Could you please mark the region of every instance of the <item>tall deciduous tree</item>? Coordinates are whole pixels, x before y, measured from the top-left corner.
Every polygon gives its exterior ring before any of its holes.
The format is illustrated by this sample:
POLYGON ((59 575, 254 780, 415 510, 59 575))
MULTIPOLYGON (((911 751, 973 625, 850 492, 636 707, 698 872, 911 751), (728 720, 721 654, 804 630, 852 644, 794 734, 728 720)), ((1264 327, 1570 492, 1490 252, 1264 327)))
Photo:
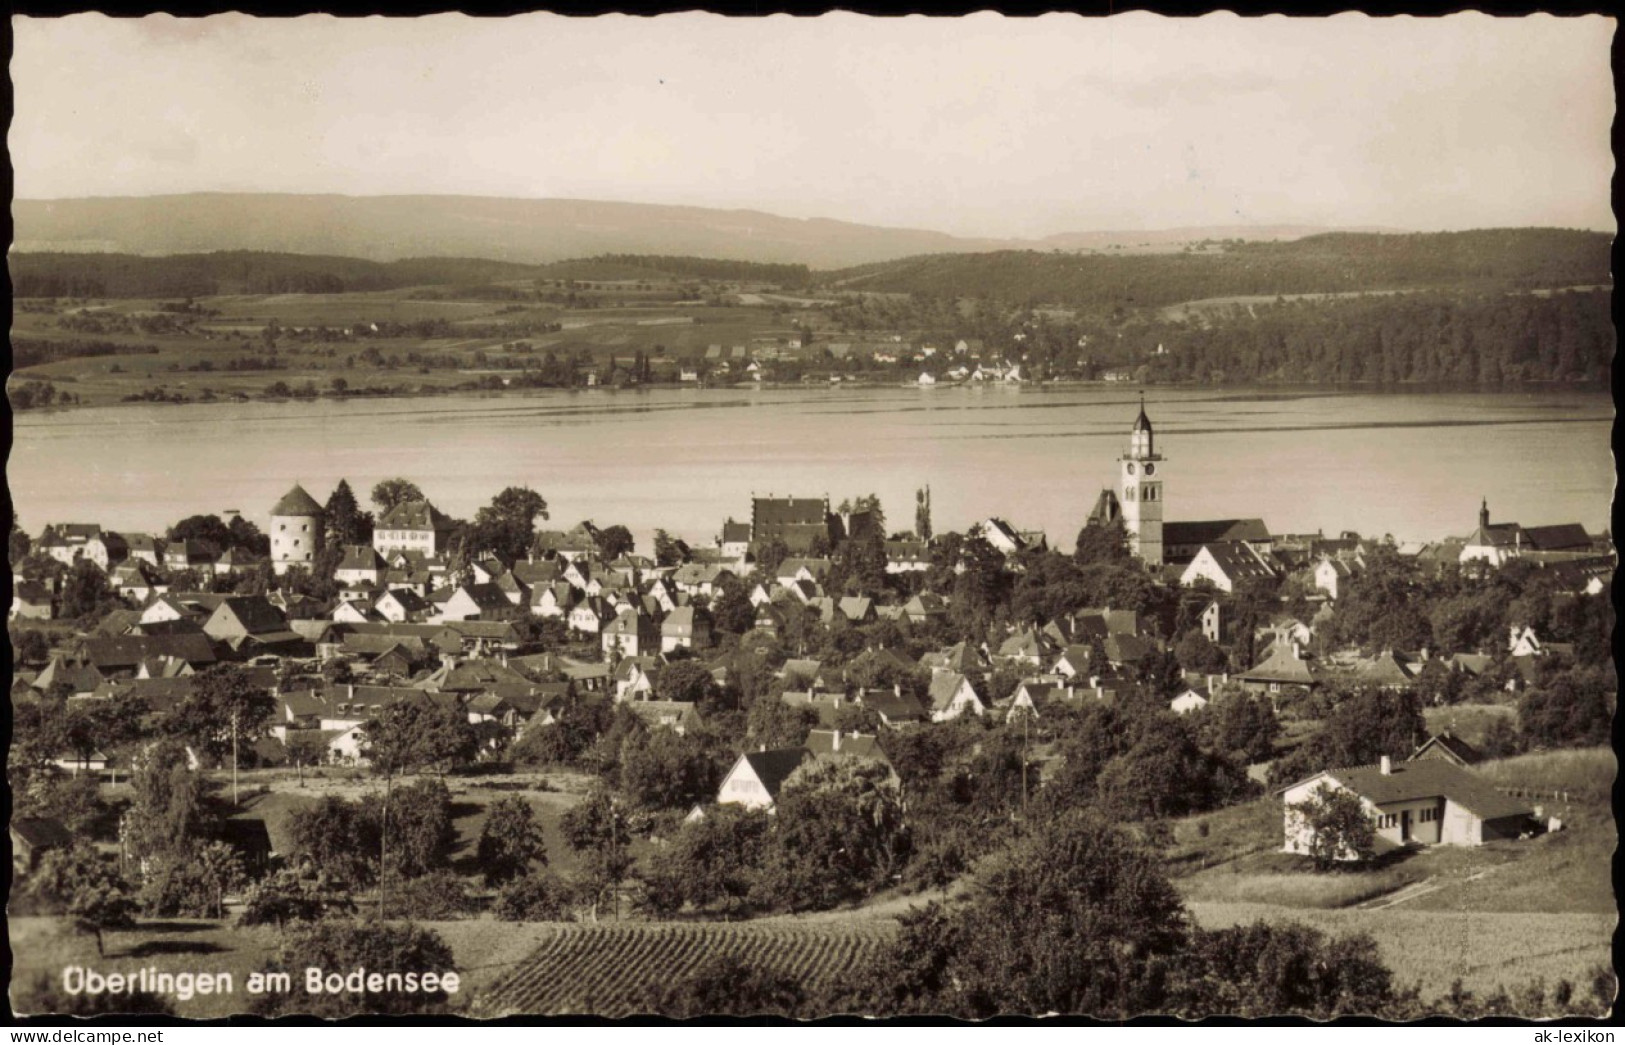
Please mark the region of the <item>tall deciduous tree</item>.
POLYGON ((381 517, 402 503, 424 500, 424 496, 420 488, 415 483, 403 478, 398 477, 381 480, 372 488, 371 499, 381 517))
POLYGON ((526 874, 533 863, 547 864, 544 836, 530 805, 517 795, 492 804, 477 845, 476 857, 487 884, 497 886, 526 874))
POLYGON ((128 883, 120 876, 112 861, 86 846, 76 846, 48 852, 30 880, 30 888, 47 900, 59 905, 78 931, 94 933, 99 956, 105 957, 104 934, 107 930, 133 927, 136 905, 128 883))
POLYGON ((1308 851, 1319 869, 1327 870, 1340 861, 1353 860, 1368 860, 1374 855, 1375 831, 1373 821, 1358 796, 1344 788, 1333 788, 1323 782, 1303 801, 1291 808, 1305 831, 1308 851))

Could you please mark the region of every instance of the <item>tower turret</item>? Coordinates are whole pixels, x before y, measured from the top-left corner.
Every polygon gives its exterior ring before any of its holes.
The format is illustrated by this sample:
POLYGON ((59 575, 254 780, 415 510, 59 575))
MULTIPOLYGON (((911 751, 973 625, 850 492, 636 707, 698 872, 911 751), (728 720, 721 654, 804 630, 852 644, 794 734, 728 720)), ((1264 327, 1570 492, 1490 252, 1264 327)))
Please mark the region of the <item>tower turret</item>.
POLYGON ((1128 451, 1120 458, 1119 496, 1123 521, 1131 552, 1150 565, 1160 567, 1163 563, 1163 494, 1159 466, 1162 459, 1155 451, 1153 427, 1145 409, 1142 395, 1140 410, 1132 429, 1128 451))
POLYGON ((298 483, 278 501, 271 511, 270 527, 271 559, 274 572, 279 575, 283 574, 292 566, 311 567, 317 554, 323 549, 325 536, 325 509, 298 483))

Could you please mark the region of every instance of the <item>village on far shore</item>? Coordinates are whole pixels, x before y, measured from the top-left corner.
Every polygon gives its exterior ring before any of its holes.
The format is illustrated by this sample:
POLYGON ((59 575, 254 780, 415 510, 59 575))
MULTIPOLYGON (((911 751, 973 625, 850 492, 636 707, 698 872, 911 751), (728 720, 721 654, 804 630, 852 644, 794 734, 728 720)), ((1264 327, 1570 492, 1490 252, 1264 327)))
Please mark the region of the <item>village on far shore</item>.
POLYGON ((623 910, 770 913, 862 902, 884 888, 948 887, 1038 805, 1049 810, 1093 806, 1129 824, 1271 806, 1271 826, 1230 827, 1303 873, 1443 848, 1519 847, 1567 828, 1571 796, 1507 774, 1519 755, 1605 745, 1612 713, 1612 540, 1578 525, 1495 521, 1487 498, 1463 534, 1416 546, 1356 534, 1273 534, 1263 519, 1165 520, 1167 464, 1143 402, 1110 484, 1083 511, 1073 554, 1056 552, 1048 535, 995 516, 956 534, 933 531, 929 487, 917 490, 912 530, 893 526, 873 495, 754 497, 701 548, 659 531, 643 555, 624 524, 548 529, 546 499, 526 486, 508 487, 466 522, 448 517, 408 478, 379 481, 368 513, 342 480, 324 503, 297 483, 260 517, 190 515, 161 536, 57 522, 33 538, 12 525, 14 875, 25 891, 55 853, 95 846, 137 884, 148 916, 236 905, 262 919, 303 895, 311 913, 352 896, 419 909, 427 883, 445 883, 451 814, 443 777, 509 780, 526 795, 475 806, 485 827, 449 911, 491 903, 499 918, 566 918, 562 888, 525 877, 540 848, 486 867, 494 830, 540 840, 530 810, 551 808, 572 848, 609 844, 572 817, 628 817, 625 839, 581 866, 576 917, 623 910), (440 855, 380 877, 389 839, 365 833, 367 806, 316 797, 305 785, 439 771, 440 855), (229 873, 188 901, 138 812, 167 767, 212 783, 221 819, 188 845, 217 844, 229 873), (861 867, 830 876, 771 847, 807 845, 819 787, 847 796, 864 830, 887 833, 861 867), (662 872, 671 852, 712 853, 743 816, 764 816, 721 900, 706 871, 662 872), (581 780, 557 807, 548 780, 581 780), (331 846, 375 847, 340 860, 331 846), (559 777, 494 777, 543 769, 559 777))

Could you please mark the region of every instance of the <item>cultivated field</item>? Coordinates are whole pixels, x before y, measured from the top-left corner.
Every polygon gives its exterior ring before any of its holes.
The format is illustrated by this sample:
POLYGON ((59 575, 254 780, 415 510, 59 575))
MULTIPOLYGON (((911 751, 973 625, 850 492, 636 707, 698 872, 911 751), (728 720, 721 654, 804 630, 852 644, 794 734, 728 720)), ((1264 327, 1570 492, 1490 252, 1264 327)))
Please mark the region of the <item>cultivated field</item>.
POLYGON ((685 975, 709 959, 724 955, 736 956, 750 965, 789 975, 812 991, 884 948, 895 934, 895 922, 882 919, 843 922, 774 920, 765 922, 686 924, 563 925, 549 929, 537 949, 482 996, 473 1014, 491 1017, 517 1013, 553 1015, 589 1013, 613 1018, 638 1014, 638 1002, 647 991, 685 975))
POLYGON ((1509 992, 1537 978, 1550 987, 1567 978, 1583 997, 1589 985, 1591 968, 1610 963, 1612 933, 1617 920, 1613 915, 1418 911, 1403 906, 1379 911, 1290 909, 1275 904, 1196 902, 1189 905, 1198 925, 1212 929, 1257 921, 1300 922, 1338 936, 1368 932, 1376 941, 1382 957, 1394 973, 1396 986, 1420 985, 1423 1001, 1445 995, 1458 978, 1466 989, 1481 997, 1504 985, 1509 992))

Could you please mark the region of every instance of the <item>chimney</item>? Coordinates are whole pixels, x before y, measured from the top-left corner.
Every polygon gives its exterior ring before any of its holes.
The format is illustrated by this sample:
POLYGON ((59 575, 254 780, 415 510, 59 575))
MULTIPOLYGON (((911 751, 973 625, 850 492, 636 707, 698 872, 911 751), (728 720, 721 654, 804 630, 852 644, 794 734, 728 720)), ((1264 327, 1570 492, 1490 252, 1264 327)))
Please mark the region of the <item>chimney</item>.
POLYGON ((1392 765, 1389 755, 1382 755, 1380 762, 1380 773, 1384 776, 1388 776, 1392 774, 1392 765))
POLYGON ((763 753, 767 750, 764 742, 759 745, 759 753, 763 753))

